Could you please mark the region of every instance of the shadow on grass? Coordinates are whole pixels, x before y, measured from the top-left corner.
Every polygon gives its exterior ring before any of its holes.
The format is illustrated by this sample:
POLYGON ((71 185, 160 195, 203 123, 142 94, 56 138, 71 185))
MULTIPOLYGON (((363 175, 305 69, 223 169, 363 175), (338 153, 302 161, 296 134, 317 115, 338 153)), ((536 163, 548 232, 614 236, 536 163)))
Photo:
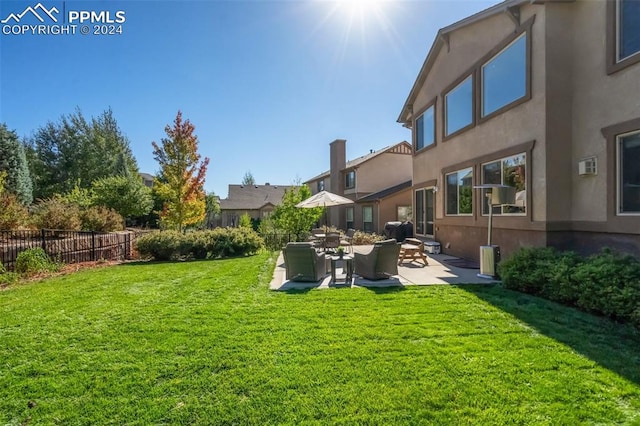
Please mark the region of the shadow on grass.
POLYGON ((636 384, 640 384, 640 331, 630 325, 617 323, 606 318, 593 315, 537 297, 505 289, 500 286, 455 286, 473 295, 508 313, 535 329, 542 334, 564 344, 602 366, 636 384))
POLYGON ((406 290, 405 286, 401 285, 394 285, 390 286, 388 285, 384 286, 368 285, 364 284, 362 285, 358 285, 358 287, 371 291, 377 294, 388 294, 401 292, 406 290))

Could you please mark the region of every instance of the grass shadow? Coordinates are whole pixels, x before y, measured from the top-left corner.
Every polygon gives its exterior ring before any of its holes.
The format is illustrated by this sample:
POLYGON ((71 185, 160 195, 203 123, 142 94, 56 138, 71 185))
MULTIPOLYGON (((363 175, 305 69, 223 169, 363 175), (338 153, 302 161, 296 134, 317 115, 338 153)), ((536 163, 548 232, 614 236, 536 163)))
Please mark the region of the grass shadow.
POLYGON ((499 309, 512 315, 544 335, 571 347, 575 351, 632 382, 640 386, 640 331, 630 325, 617 323, 604 317, 597 316, 541 298, 505 289, 501 286, 462 286, 456 287, 474 295, 499 309))

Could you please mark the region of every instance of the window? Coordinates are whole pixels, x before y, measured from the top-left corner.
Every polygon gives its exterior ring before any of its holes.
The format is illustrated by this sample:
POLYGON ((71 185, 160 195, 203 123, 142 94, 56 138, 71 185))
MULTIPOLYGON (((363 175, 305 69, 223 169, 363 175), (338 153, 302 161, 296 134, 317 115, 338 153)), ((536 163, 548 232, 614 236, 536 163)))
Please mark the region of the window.
POLYGON ((473 77, 469 76, 454 88, 447 93, 444 98, 445 106, 445 122, 446 136, 450 135, 468 126, 473 124, 473 77))
POLYGON ((363 230, 366 232, 373 232, 373 207, 371 206, 365 206, 362 208, 363 216, 363 230))
POLYGON ((418 151, 435 143, 435 118, 434 114, 435 108, 432 104, 422 115, 420 115, 416 121, 416 141, 415 150, 418 151))
POLYGON ((618 214, 636 214, 640 213, 640 132, 617 136, 618 158, 618 214))
POLYGON ((419 235, 427 235, 434 236, 434 188, 424 189, 415 191, 415 204, 416 208, 415 223, 415 233, 419 235))
POLYGON ((355 188, 355 171, 353 170, 348 172, 347 172, 345 176, 345 189, 351 189, 355 188))
POLYGON ((446 215, 472 215, 473 168, 469 168, 452 173, 446 175, 446 215))
POLYGON ((527 92, 527 47, 526 34, 523 34, 481 67, 482 97, 482 107, 481 116, 486 116, 526 96, 527 92))
POLYGON ((411 206, 397 206, 397 220, 400 221, 405 222, 411 220, 412 210, 411 206))
POLYGON ((640 0, 618 0, 616 3, 617 8, 616 12, 617 26, 617 61, 621 61, 625 59, 640 53, 640 0))
POLYGON ((325 189, 325 185, 324 180, 321 180, 317 182, 317 191, 320 192, 324 190, 325 189))
MULTIPOLYGON (((482 165, 482 184, 496 184, 512 186, 516 188, 516 201, 515 205, 501 206, 493 206, 493 215, 502 215, 511 214, 522 215, 526 213, 526 155, 524 153, 488 163, 482 165)), ((483 215, 488 215, 489 209, 485 195, 487 191, 485 188, 482 195, 482 211, 483 215)))
POLYGON ((346 210, 346 229, 354 228, 354 208, 352 207, 347 207, 346 210))

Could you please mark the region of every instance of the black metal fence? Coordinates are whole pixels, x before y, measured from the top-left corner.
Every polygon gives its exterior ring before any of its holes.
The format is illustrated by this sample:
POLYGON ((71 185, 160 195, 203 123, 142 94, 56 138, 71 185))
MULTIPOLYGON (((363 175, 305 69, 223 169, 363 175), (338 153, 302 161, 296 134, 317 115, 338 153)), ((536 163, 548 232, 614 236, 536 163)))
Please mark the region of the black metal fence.
POLYGON ((74 263, 101 260, 123 260, 131 257, 134 242, 138 234, 133 231, 106 233, 90 231, 72 231, 44 229, 40 230, 18 230, 0 231, 0 261, 7 270, 14 270, 16 259, 19 253, 30 248, 41 248, 54 260, 66 263, 74 263))

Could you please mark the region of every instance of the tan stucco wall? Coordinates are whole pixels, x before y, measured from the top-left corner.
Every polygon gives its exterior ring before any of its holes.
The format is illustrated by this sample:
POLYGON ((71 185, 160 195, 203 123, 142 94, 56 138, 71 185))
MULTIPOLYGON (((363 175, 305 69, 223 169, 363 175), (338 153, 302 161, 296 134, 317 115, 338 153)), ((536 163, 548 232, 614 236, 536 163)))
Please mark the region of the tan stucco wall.
POLYGON ((357 192, 358 198, 368 193, 377 192, 412 179, 412 156, 405 154, 384 153, 377 156, 369 161, 362 163, 356 170, 356 185, 355 189, 345 190, 345 194, 354 194, 357 192))
POLYGON ((378 203, 377 216, 373 218, 377 220, 376 232, 383 234, 385 224, 390 221, 398 221, 397 212, 397 208, 400 206, 411 206, 412 200, 412 190, 409 188, 405 190, 386 198, 378 203))

